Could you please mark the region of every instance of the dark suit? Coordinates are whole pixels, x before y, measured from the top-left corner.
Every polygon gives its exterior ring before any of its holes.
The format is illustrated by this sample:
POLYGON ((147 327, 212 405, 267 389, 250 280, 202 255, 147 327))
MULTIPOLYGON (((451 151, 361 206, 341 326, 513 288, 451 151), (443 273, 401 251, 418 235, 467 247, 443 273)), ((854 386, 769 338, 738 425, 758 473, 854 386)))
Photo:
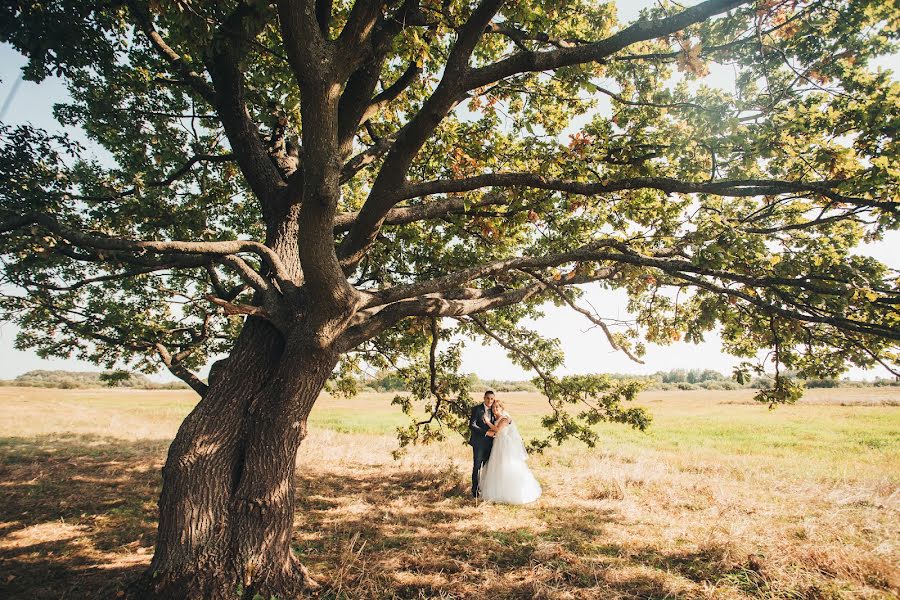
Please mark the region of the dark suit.
POLYGON ((491 451, 493 442, 493 438, 486 435, 490 428, 483 422, 486 412, 490 420, 493 424, 493 413, 483 403, 474 407, 471 412, 469 423, 469 427, 471 432, 469 442, 473 449, 472 491, 473 497, 478 495, 478 487, 479 471, 482 466, 489 458, 491 451))

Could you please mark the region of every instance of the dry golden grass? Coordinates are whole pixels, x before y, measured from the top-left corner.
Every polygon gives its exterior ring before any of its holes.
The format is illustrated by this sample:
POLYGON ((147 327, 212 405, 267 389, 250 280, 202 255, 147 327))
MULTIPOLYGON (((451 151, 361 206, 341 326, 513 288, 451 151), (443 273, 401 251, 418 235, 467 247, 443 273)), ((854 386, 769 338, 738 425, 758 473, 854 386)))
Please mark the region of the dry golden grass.
MULTIPOLYGON (((355 400, 321 399, 313 414, 310 436, 299 453, 296 551, 323 584, 322 598, 897 598, 899 593, 900 411, 896 389, 812 390, 804 404, 771 411, 747 402, 753 392, 649 392, 639 398, 655 415, 653 430, 645 435, 612 426, 602 428, 602 447, 565 446, 529 460, 545 491, 540 501, 525 507, 474 505, 468 494, 469 452, 458 440, 413 450, 400 461, 391 460, 393 425, 403 422, 389 405, 390 395, 368 395, 355 400)), ((150 560, 155 524, 155 503, 166 445, 192 402, 189 392, 97 390, 0 389, 0 598, 109 597, 150 560)), ((503 396, 525 433, 534 432, 544 404, 532 394, 507 395, 503 396)))

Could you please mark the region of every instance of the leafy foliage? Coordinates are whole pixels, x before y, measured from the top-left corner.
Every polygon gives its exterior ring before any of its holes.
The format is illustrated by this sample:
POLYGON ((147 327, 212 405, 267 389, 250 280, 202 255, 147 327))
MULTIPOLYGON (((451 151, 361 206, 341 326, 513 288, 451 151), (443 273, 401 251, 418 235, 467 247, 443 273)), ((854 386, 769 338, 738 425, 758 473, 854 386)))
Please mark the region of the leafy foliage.
POLYGON ((602 422, 613 422, 627 424, 643 432, 650 424, 652 419, 646 409, 639 407, 625 408, 622 403, 634 399, 643 386, 640 381, 615 381, 604 375, 580 375, 534 381, 536 385, 540 382, 554 412, 543 418, 542 424, 550 434, 544 439, 533 439, 528 446, 531 450, 540 452, 550 446, 551 442, 559 444, 570 438, 578 439, 593 448, 599 438, 592 426, 602 422), (577 406, 583 410, 573 415, 567 411, 567 405, 577 406))
POLYGON ((0 210, 4 288, 0 316, 22 328, 16 344, 45 356, 75 356, 104 365, 151 372, 166 366, 202 394, 206 386, 192 372, 232 348, 247 315, 270 319, 287 339, 329 339, 342 356, 328 389, 353 395, 362 370, 396 369, 412 393, 395 401, 412 416, 419 405, 431 418, 398 432, 401 447, 463 428, 472 383, 459 372, 462 343, 472 339, 502 346, 515 363, 533 371, 553 410, 537 448, 572 437, 594 443, 591 425, 606 419, 645 429, 649 416, 627 405, 639 384, 600 376, 558 377, 565 360, 558 342, 528 329, 547 303, 575 308, 603 331, 612 346, 641 361, 647 343, 703 342, 705 333, 720 327, 726 351, 749 361, 738 375, 775 369, 774 384, 757 398, 771 405, 797 400, 802 390, 787 376, 835 378, 849 366, 898 368, 898 272, 853 250, 900 226, 899 85, 889 72, 872 68, 874 58, 896 51, 900 16, 890 3, 864 0, 705 2, 687 11, 667 2, 646 11, 633 27, 618 22, 614 4, 579 1, 384 3, 354 46, 340 45, 365 15, 361 3, 335 1, 321 30, 322 50, 347 69, 335 84, 341 101, 323 112, 310 80, 333 75, 284 35, 289 18, 265 2, 188 3, 177 1, 94 3, 66 0, 55 4, 19 2, 0 7, 0 38, 28 56, 27 79, 64 76, 71 97, 54 110, 60 124, 85 131, 90 149, 26 125, 0 127, 0 210), (618 322, 579 305, 584 284, 626 292, 632 321, 618 322), (328 190, 316 176, 339 163, 340 189, 328 190), (320 130, 338 131, 335 149, 321 142, 320 130), (733 77, 734 86, 714 87, 708 77, 733 77), (320 221, 306 215, 316 205, 328 208, 320 221), (302 256, 326 257, 303 265, 302 256))

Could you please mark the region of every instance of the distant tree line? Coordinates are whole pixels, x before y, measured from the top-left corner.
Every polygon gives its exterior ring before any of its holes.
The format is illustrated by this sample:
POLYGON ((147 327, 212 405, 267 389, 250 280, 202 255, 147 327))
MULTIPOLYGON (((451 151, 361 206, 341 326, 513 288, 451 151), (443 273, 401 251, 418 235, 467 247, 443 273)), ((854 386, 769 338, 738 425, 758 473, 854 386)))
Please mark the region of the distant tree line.
MULTIPOLYGON (((157 383, 140 374, 124 371, 93 371, 31 370, 11 380, 0 380, 0 386, 41 387, 45 388, 76 389, 111 387, 119 387, 135 389, 187 389, 186 383, 178 382, 157 383)), ((657 390, 686 390, 703 389, 714 390, 759 389, 771 386, 771 379, 764 377, 755 377, 742 386, 729 376, 712 369, 672 369, 645 376, 623 373, 612 373, 608 376, 619 381, 635 379, 646 382, 646 389, 657 390)), ((473 373, 468 376, 471 390, 493 390, 499 392, 539 392, 538 388, 529 380, 481 379, 473 373)), ((394 371, 384 370, 359 382, 362 390, 374 392, 398 392, 407 391, 404 379, 394 371)), ((808 379, 804 381, 806 388, 865 387, 900 386, 900 382, 892 379, 877 379, 873 381, 855 381, 847 379, 808 379)))
MULTIPOLYGON (((668 371, 660 371, 648 376, 636 376, 632 374, 612 373, 610 377, 616 379, 638 379, 648 383, 645 389, 664 390, 678 389, 683 390, 703 389, 716 390, 759 389, 772 387, 772 377, 762 376, 754 376, 742 385, 729 376, 713 369, 673 369, 668 371)), ((877 378, 871 381, 845 379, 801 379, 793 371, 785 370, 781 373, 796 378, 808 388, 869 387, 900 386, 900 381, 895 379, 877 378)))
POLYGON ((162 383, 154 382, 141 374, 124 371, 87 371, 43 370, 31 370, 11 380, 0 380, 0 385, 6 386, 34 387, 68 389, 78 389, 108 387, 120 387, 136 389, 184 389, 188 386, 182 382, 170 382, 162 383))
MULTIPOLYGON (((646 382, 646 389, 657 390, 692 390, 699 389, 716 390, 759 389, 772 387, 772 378, 758 376, 741 385, 730 376, 712 369, 673 369, 668 371, 660 371, 646 376, 623 373, 612 373, 608 376, 617 380, 636 379, 646 382)), ((487 379, 481 379, 474 374, 470 374, 470 389, 475 390, 489 389, 499 392, 538 392, 537 387, 530 381, 487 379)), ((405 381, 394 371, 385 370, 363 380, 360 385, 364 390, 378 392, 392 392, 405 391, 405 381)), ((879 378, 873 381, 856 381, 848 379, 810 379, 802 380, 807 388, 865 387, 900 386, 899 380, 879 378)))

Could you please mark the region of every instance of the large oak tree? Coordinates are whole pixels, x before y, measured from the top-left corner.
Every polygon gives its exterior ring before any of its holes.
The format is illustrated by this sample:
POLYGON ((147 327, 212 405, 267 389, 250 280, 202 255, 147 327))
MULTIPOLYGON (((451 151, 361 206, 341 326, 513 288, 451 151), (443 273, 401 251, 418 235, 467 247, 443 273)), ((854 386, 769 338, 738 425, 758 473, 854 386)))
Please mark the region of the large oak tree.
POLYGON ((870 61, 895 49, 899 14, 884 0, 708 0, 687 8, 674 4, 653 8, 632 24, 618 23, 614 6, 582 0, 428 0, 4 1, 0 36, 28 57, 26 78, 63 77, 72 99, 56 107, 56 119, 86 132, 90 148, 30 126, 2 126, 0 145, 0 232, 3 266, 3 317, 20 326, 19 344, 39 352, 152 371, 163 365, 201 396, 179 430, 164 465, 156 555, 136 591, 152 597, 289 597, 310 581, 291 550, 295 458, 311 408, 325 385, 351 392, 354 370, 363 365, 401 369, 417 399, 425 400, 431 417, 402 432, 401 443, 437 437, 465 411, 466 379, 458 373, 460 339, 497 342, 516 362, 533 370, 553 409, 538 447, 573 436, 592 442, 591 424, 604 419, 646 426, 646 414, 621 404, 637 387, 596 377, 555 377, 561 349, 522 325, 548 301, 580 311, 619 350, 640 361, 644 342, 697 341, 718 325, 726 351, 751 360, 765 350, 775 378, 759 398, 769 403, 794 400, 800 389, 783 372, 832 377, 851 365, 897 369, 900 322, 897 272, 852 250, 898 226, 898 143, 900 86, 870 61), (580 303, 583 283, 627 291, 633 321, 619 324, 580 303), (708 70, 734 77, 733 90, 703 85, 708 70), (221 353, 206 383, 195 371, 221 353))

